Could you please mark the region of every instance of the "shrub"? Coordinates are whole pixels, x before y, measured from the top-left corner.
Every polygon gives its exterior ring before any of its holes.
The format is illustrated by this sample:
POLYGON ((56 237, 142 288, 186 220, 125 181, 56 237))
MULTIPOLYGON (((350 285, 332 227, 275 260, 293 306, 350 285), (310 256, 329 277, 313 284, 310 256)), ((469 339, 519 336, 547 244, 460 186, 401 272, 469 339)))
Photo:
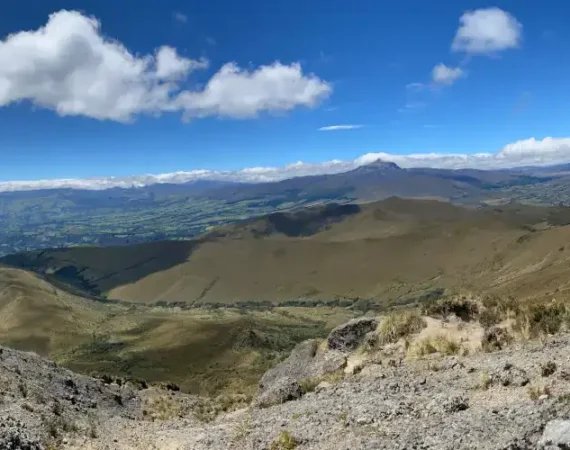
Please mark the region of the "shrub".
POLYGON ((561 330, 562 325, 568 318, 568 314, 566 306, 559 302, 547 304, 536 304, 520 310, 517 314, 514 329, 519 332, 525 337, 532 338, 540 336, 544 334, 554 334, 561 330))
POLYGON ((406 311, 404 312, 394 313, 386 316, 380 325, 379 332, 382 343, 389 343, 396 342, 401 338, 417 333, 427 325, 417 311, 406 311))
POLYGON ((479 317, 479 321, 482 327, 487 328, 491 327, 500 323, 504 319, 500 313, 497 308, 487 308, 480 312, 479 317))
POLYGON ((464 296, 456 297, 449 297, 425 303, 421 312, 425 315, 438 318, 445 318, 450 315, 453 314, 465 321, 471 321, 479 314, 479 305, 474 301, 464 296))
POLYGON ((486 352, 490 352, 500 350, 507 346, 511 342, 512 338, 505 329, 495 326, 485 330, 483 336, 481 344, 482 350, 486 352))
POLYGON ((542 377, 548 377, 554 373, 556 371, 557 367, 556 363, 552 361, 549 361, 542 365, 541 366, 541 373, 542 377))

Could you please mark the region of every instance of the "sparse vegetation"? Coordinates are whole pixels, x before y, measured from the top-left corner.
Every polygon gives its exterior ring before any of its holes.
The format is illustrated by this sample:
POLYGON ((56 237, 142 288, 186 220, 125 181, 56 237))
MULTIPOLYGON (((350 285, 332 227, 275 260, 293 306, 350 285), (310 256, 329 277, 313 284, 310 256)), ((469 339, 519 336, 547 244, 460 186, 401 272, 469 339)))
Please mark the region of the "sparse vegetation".
POLYGON ((419 332, 426 326, 425 322, 417 311, 406 311, 402 312, 397 312, 390 314, 383 319, 379 326, 378 333, 379 334, 381 343, 390 343, 395 342, 402 338, 406 337, 419 332))
POLYGON ((532 384, 527 387, 527 391, 529 396, 531 400, 536 401, 538 401, 543 395, 547 396, 551 396, 551 391, 549 387, 544 385, 535 385, 532 384))
POLYGON ((175 399, 168 395, 161 395, 148 401, 148 402, 145 406, 146 415, 152 420, 160 420, 162 421, 171 419, 180 415, 181 411, 181 404, 175 399))
POLYGON ((494 326, 485 330, 482 339, 481 345, 481 349, 486 352, 490 352, 500 350, 508 345, 512 341, 512 337, 506 329, 496 326, 494 326))
POLYGON ((278 439, 274 441, 271 445, 270 450, 295 450, 298 445, 298 441, 287 431, 282 431, 278 439))
POLYGON ((408 351, 408 355, 412 357, 421 357, 429 354, 438 353, 445 356, 457 354, 461 351, 461 346, 459 342, 450 337, 443 334, 438 334, 438 335, 426 337, 416 341, 411 345, 408 351))
POLYGON ((20 381, 18 384, 18 388, 22 396, 22 397, 27 398, 28 396, 28 387, 25 381, 20 381))
POLYGON ((237 446, 242 444, 242 443, 250 434, 252 430, 251 419, 251 415, 249 412, 245 417, 234 425, 233 430, 232 443, 237 446))
POLYGON ((540 303, 522 307, 517 312, 513 327, 514 331, 518 333, 523 337, 527 339, 536 338, 546 334, 554 334, 559 331, 564 323, 568 321, 569 317, 567 306, 561 302, 554 302, 550 303, 540 303))
POLYGON ((432 301, 429 301, 424 304, 422 310, 423 315, 444 319, 451 315, 455 315, 464 321, 470 321, 476 319, 479 313, 480 308, 475 300, 463 295, 458 296, 452 296, 432 301))
POLYGON ((479 382, 478 384, 480 389, 485 390, 487 390, 490 386, 492 381, 490 376, 488 372, 484 371, 483 371, 479 373, 479 382))
POLYGON ((310 378, 299 380, 299 384, 304 393, 313 392, 316 388, 321 382, 327 382, 332 384, 336 384, 344 378, 344 372, 342 369, 337 371, 323 375, 324 376, 310 378))
POLYGON ((553 361, 549 361, 541 365, 541 373, 542 377, 548 377, 552 375, 556 371, 557 367, 556 363, 553 361))

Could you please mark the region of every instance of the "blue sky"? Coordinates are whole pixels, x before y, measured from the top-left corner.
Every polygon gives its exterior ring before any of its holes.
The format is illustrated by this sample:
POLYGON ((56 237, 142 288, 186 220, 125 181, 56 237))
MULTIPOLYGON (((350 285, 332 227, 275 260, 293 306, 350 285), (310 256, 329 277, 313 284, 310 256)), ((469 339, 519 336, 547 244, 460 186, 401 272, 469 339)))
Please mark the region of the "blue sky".
MULTIPOLYGON (((570 160, 567 122, 570 59, 570 31, 564 21, 570 12, 570 5, 557 1, 534 2, 498 1, 491 3, 451 0, 385 2, 381 1, 212 1, 67 1, 33 0, 0 6, 0 181, 117 176, 209 169, 223 172, 251 167, 281 166, 303 160, 310 168, 329 160, 353 161, 366 153, 400 156, 399 163, 449 166, 434 158, 410 160, 401 155, 434 153, 445 154, 504 153, 486 165, 517 165, 521 152, 537 163, 570 160), (118 45, 135 59, 127 63, 116 58, 118 45), (340 125, 359 125, 353 129, 319 130, 340 125), (160 69, 157 55, 162 47, 164 60, 160 69), (37 31, 51 21, 51 29, 37 31)), ((461 156, 468 166, 482 161, 461 156)))

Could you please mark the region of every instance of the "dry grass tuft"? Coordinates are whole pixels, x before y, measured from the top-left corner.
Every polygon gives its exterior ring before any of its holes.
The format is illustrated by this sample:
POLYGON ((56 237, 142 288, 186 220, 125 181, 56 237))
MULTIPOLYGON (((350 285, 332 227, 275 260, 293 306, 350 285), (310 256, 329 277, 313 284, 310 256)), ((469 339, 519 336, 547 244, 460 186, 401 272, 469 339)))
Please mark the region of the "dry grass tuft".
POLYGON ((303 379, 298 381, 299 384, 304 393, 313 392, 316 388, 321 382, 327 382, 333 384, 340 382, 344 377, 344 370, 341 369, 332 373, 326 374, 322 376, 310 378, 303 379))
POLYGON ((461 350, 461 345, 458 341, 443 334, 438 334, 438 335, 426 337, 413 343, 408 350, 408 356, 413 357, 421 357, 430 354, 438 353, 445 356, 459 354, 461 350))
POLYGON ((147 401, 144 410, 146 416, 152 420, 165 421, 179 416, 182 409, 180 403, 169 395, 162 395, 147 401))
POLYGON ((298 441, 287 431, 282 431, 278 439, 274 441, 271 445, 270 450, 292 450, 296 449, 298 445, 298 441))
POLYGON ((549 387, 548 386, 540 385, 529 385, 527 389, 527 391, 531 400, 535 401, 535 402, 539 400, 541 396, 545 395, 547 396, 551 396, 551 391, 549 387))
POLYGON ((417 311, 406 311, 391 314, 385 317, 381 323, 378 332, 381 343, 390 343, 397 342, 399 339, 404 338, 417 333, 426 327, 426 323, 417 311))
POLYGON ((490 376, 488 372, 482 371, 484 372, 480 372, 479 377, 479 384, 478 382, 479 387, 483 390, 487 390, 490 386, 492 381, 490 376))

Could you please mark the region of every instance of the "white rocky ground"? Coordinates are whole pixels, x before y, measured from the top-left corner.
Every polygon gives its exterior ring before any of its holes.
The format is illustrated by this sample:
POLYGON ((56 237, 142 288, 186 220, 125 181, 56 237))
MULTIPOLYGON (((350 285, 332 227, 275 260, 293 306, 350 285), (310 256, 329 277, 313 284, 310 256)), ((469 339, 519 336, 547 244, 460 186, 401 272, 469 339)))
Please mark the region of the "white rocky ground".
POLYGON ((199 400, 176 392, 147 389, 136 383, 120 386, 74 374, 34 355, 3 349, 0 356, 0 449, 49 449, 73 449, 114 450, 154 449, 167 450, 246 449, 255 450, 460 449, 494 449, 509 450, 570 448, 570 334, 562 334, 540 341, 517 343, 497 352, 445 357, 435 354, 416 360, 404 360, 403 346, 391 345, 369 358, 355 347, 376 324, 356 321, 330 338, 327 347, 310 341, 300 345, 285 362, 263 376, 260 397, 251 407, 220 416, 212 423, 203 423, 194 416, 199 400), (306 378, 319 377, 327 372, 338 373, 339 369, 351 372, 341 380, 334 376, 303 396, 306 378))

